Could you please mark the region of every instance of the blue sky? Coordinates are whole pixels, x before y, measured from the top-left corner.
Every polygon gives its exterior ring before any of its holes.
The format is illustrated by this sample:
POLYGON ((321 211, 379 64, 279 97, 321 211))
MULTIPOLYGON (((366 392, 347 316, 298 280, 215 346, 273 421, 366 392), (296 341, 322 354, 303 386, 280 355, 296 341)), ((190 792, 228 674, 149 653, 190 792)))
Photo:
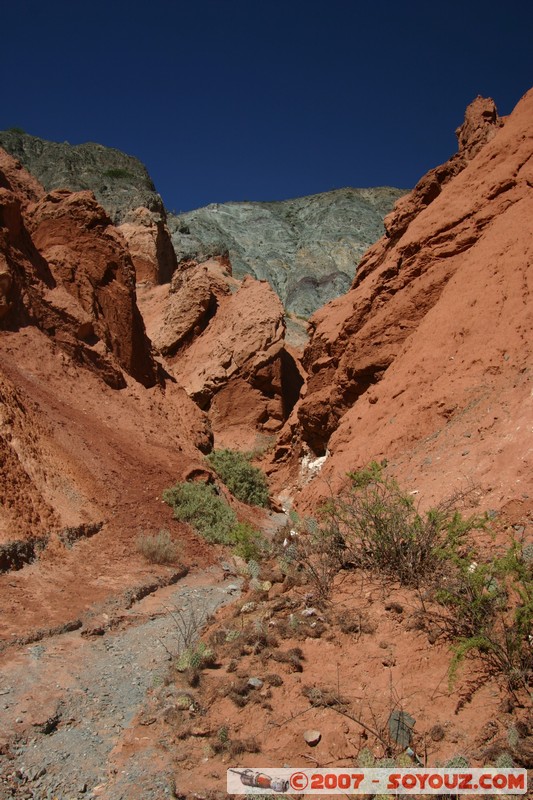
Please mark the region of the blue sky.
POLYGON ((136 156, 145 163, 168 208, 178 211, 229 200, 274 200, 348 186, 393 185, 408 189, 430 168, 445 160, 456 148, 454 129, 461 123, 465 107, 478 93, 494 97, 501 114, 507 114, 533 83, 533 3, 520 1, 438 0, 396 2, 345 0, 157 0, 146 2, 111 0, 79 3, 74 0, 19 0, 1 5, 3 78, 0 129, 16 126, 43 138, 74 143, 96 141, 136 156))

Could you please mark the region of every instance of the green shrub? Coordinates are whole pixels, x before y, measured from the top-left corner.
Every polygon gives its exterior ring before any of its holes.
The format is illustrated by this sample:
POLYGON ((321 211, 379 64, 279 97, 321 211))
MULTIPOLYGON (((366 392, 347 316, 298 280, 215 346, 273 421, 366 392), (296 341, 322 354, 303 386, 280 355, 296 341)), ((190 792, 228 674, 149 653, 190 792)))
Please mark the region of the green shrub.
POLYGON ((511 691, 528 686, 533 677, 533 564, 524 558, 522 547, 518 542, 512 542, 505 555, 480 564, 467 557, 457 554, 454 559, 455 569, 448 578, 447 585, 437 592, 437 600, 451 612, 444 618, 444 629, 446 634, 455 641, 450 669, 450 681, 453 681, 460 665, 468 655, 475 655, 480 658, 490 672, 504 676, 511 691))
POLYGON ((380 465, 373 461, 366 469, 349 474, 351 485, 348 490, 326 503, 321 512, 321 527, 333 542, 342 543, 344 550, 344 560, 358 567, 377 572, 386 577, 406 585, 417 586, 442 566, 443 559, 451 554, 469 531, 485 526, 484 519, 473 517, 465 519, 455 510, 454 497, 421 515, 412 496, 404 492, 393 478, 384 476, 380 465))
POLYGON ((215 487, 206 483, 194 482, 178 483, 163 493, 163 499, 174 509, 174 517, 179 520, 190 524, 208 541, 213 543, 228 544, 233 544, 232 532, 237 523, 237 518, 234 512, 223 499, 219 496, 215 487))
POLYGON ((24 135, 26 134, 26 132, 23 128, 19 127, 10 127, 7 132, 24 135))
POLYGON ((138 534, 137 543, 137 549, 149 562, 157 564, 164 564, 173 563, 177 560, 179 553, 179 548, 172 540, 168 530, 160 530, 157 535, 138 534))
POLYGON ((261 470, 250 463, 250 456, 240 452, 226 449, 212 451, 207 457, 208 462, 231 492, 236 498, 243 502, 254 505, 268 507, 268 486, 264 475, 261 470))
MULTIPOLYGON (((256 562, 261 560, 265 555, 267 548, 267 541, 260 532, 248 523, 237 523, 231 533, 234 545, 233 552, 248 562, 256 562)), ((252 575, 252 577, 257 577, 257 575, 252 575)))
POLYGON ((235 554, 247 561, 262 559, 268 548, 267 542, 260 532, 248 523, 238 522, 235 513, 218 493, 214 486, 203 483, 190 482, 177 484, 163 493, 163 499, 173 508, 175 518, 190 524, 209 542, 233 546, 235 554))

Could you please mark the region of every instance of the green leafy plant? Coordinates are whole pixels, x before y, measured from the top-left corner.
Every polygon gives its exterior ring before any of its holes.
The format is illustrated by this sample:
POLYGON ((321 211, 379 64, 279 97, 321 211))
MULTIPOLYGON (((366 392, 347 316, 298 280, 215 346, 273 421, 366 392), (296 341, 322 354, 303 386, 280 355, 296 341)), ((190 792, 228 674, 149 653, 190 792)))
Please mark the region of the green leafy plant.
POLYGON ((237 517, 233 511, 218 493, 215 487, 209 484, 197 482, 182 482, 163 492, 163 499, 173 508, 175 519, 192 524, 206 540, 213 543, 228 544, 233 544, 232 532, 237 523, 237 517))
POLYGON ((268 506, 268 486, 264 475, 261 470, 250 463, 250 456, 244 453, 227 449, 215 450, 207 456, 207 461, 235 497, 245 503, 266 507, 268 506))
POLYGON ((157 535, 150 535, 142 533, 137 537, 137 549, 150 563, 161 564, 175 563, 178 558, 180 552, 178 547, 172 540, 169 531, 161 529, 157 535))
POLYGON ((248 562, 257 564, 257 568, 256 574, 253 574, 253 566, 249 571, 252 578, 257 578, 259 573, 259 566, 257 563, 265 556, 268 548, 268 544, 264 536, 249 523, 243 522, 235 525, 231 532, 231 538, 233 542, 233 552, 248 562))
POLYGON ((233 546, 235 554, 247 561, 259 561, 268 552, 268 543, 259 531, 247 522, 238 522, 236 515, 214 486, 209 484, 192 482, 178 483, 163 493, 163 499, 173 508, 175 518, 190 524, 209 542, 233 546))
POLYGON ((446 586, 437 591, 437 598, 450 612, 443 620, 445 633, 455 641, 450 669, 450 682, 454 681, 459 667, 467 656, 474 655, 480 658, 491 673, 501 674, 506 678, 509 689, 527 688, 533 678, 533 566, 530 561, 524 558, 522 546, 513 540, 504 556, 480 564, 457 553, 454 559, 455 569, 448 577, 446 586))

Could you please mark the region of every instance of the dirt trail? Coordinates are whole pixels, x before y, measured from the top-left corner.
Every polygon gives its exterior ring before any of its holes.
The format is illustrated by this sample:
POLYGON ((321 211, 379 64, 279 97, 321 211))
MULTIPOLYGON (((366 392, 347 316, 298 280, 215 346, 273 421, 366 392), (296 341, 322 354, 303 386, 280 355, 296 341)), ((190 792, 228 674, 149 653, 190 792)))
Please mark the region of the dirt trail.
MULTIPOLYGON (((150 719, 141 716, 152 690, 166 691, 163 682, 171 657, 180 647, 178 630, 171 611, 180 607, 189 612, 210 613, 235 598, 240 590, 238 581, 223 580, 222 569, 214 567, 157 591, 105 623, 111 626, 103 635, 84 636, 78 631, 52 637, 16 650, 10 648, 1 656, 0 711, 0 798, 29 798, 43 800, 69 800, 73 798, 102 798, 106 800, 157 800, 172 796, 172 769, 162 749, 155 750, 149 736, 134 736, 134 723, 149 727, 150 719), (142 739, 138 751, 131 743, 142 739)), ((169 699, 173 688, 168 687, 169 699)))

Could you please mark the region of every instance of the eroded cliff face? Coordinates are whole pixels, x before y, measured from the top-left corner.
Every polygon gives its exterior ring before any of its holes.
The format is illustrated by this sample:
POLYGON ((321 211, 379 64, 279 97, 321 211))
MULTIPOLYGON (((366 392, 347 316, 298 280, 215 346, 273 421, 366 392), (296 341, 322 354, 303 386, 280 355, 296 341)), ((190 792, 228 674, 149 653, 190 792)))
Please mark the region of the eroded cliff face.
POLYGON ((315 480, 315 493, 327 492, 326 483, 340 484, 347 470, 360 467, 372 459, 386 458, 400 476, 418 489, 437 496, 461 479, 471 478, 497 501, 524 488, 531 470, 531 449, 525 442, 531 410, 531 332, 533 327, 531 293, 533 236, 528 220, 533 212, 533 92, 527 93, 503 127, 492 101, 477 98, 467 110, 464 126, 458 130, 459 152, 447 163, 430 172, 384 221, 388 234, 365 254, 350 292, 319 310, 311 320, 313 335, 303 359, 308 375, 306 393, 278 451, 287 458, 289 442, 300 439, 319 455, 330 452, 322 474, 322 491, 315 480))
POLYGON ((46 195, 28 175, 26 195, 32 202, 13 189, 9 176, 15 175, 20 182, 23 173, 9 156, 2 151, 0 162, 3 186, 0 190, 1 255, 4 275, 3 306, 3 325, 11 330, 32 320, 72 356, 100 373, 109 384, 117 388, 126 385, 122 370, 148 387, 157 381, 157 369, 136 303, 134 268, 124 243, 105 212, 89 192, 72 193, 67 190, 57 190, 46 195))
POLYGON ((141 509, 146 501, 142 472, 153 477, 152 502, 148 502, 149 514, 161 510, 153 498, 180 475, 203 465, 200 450, 209 449, 211 437, 206 418, 181 388, 173 384, 163 385, 161 368, 155 362, 136 300, 133 264, 121 235, 91 193, 59 190, 48 193, 11 157, 0 149, 0 452, 3 466, 0 482, 0 541, 45 536, 67 525, 91 525, 124 512, 123 525, 127 523, 132 503, 141 509))

